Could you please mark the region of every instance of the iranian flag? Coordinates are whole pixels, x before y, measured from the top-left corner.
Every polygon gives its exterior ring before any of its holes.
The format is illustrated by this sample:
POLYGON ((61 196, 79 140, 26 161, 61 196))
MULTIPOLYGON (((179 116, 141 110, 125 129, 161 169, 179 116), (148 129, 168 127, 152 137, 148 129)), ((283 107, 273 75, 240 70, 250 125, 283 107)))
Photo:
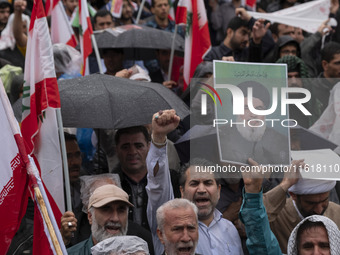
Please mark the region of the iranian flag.
POLYGON ((62 1, 58 0, 47 0, 46 3, 46 12, 47 16, 51 15, 51 36, 52 42, 53 44, 58 43, 63 43, 68 45, 72 47, 76 47, 77 43, 73 30, 70 23, 69 22, 62 1))
MULTIPOLYGON (((34 157, 40 172, 42 180, 46 186, 46 193, 50 204, 57 222, 60 223, 61 213, 64 209, 63 179, 62 164, 59 142, 56 114, 56 108, 60 108, 60 103, 58 87, 54 67, 53 51, 46 18, 42 2, 41 0, 35 0, 33 6, 28 36, 24 78, 25 81, 23 91, 23 112, 22 117, 21 130, 25 143, 27 153, 34 157)), ((42 239, 38 240, 39 235, 34 234, 34 254, 50 254, 45 252, 49 249, 48 235, 41 235, 42 239)), ((40 226, 42 229, 35 228, 35 232, 43 233, 43 224, 38 224, 42 220, 35 216, 35 225, 40 226)))
POLYGON ((28 177, 24 163, 19 149, 17 145, 16 140, 22 139, 19 126, 14 116, 12 108, 10 104, 3 85, 0 79, 0 96, 1 100, 0 105, 0 129, 1 135, 0 140, 1 144, 0 151, 0 166, 1 170, 0 183, 0 250, 2 254, 6 254, 11 243, 12 239, 19 228, 22 218, 25 214, 28 200, 28 177))
POLYGON ((183 74, 184 76, 184 86, 183 90, 185 90, 189 84, 190 80, 193 75, 196 68, 203 60, 204 56, 207 54, 211 47, 207 16, 206 11, 203 0, 180 0, 177 7, 176 16, 176 24, 181 25, 186 25, 185 43, 184 66, 183 74))
POLYGON ((79 19, 80 41, 80 47, 82 55, 82 64, 81 73, 84 77, 85 74, 89 74, 89 70, 88 57, 92 52, 92 49, 91 36, 93 33, 92 26, 90 18, 87 4, 86 0, 79 0, 79 4, 78 8, 79 12, 79 19))

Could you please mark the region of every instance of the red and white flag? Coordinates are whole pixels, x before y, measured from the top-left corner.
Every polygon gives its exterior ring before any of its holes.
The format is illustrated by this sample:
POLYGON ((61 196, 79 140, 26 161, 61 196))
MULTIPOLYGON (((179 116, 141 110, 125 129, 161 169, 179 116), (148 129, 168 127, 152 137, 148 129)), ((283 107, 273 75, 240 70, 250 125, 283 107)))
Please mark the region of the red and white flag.
POLYGON ((0 79, 0 129, 1 135, 0 140, 1 144, 0 151, 0 166, 1 170, 0 183, 0 250, 2 254, 6 254, 11 243, 12 239, 19 228, 22 218, 25 214, 28 200, 28 177, 24 163, 17 145, 16 140, 21 139, 20 129, 15 117, 2 83, 0 79))
POLYGON ((210 37, 207 18, 206 11, 203 0, 180 0, 177 7, 176 16, 176 24, 181 25, 186 25, 185 42, 184 67, 183 73, 184 77, 184 84, 183 91, 188 86, 196 68, 203 60, 204 56, 207 54, 211 47, 210 37))
POLYGON ((86 0, 79 0, 79 17, 80 43, 80 47, 82 55, 82 64, 81 73, 84 77, 85 74, 89 74, 88 56, 92 53, 92 49, 91 36, 93 33, 91 21, 86 0))
POLYGON ((50 0, 46 1, 46 10, 47 16, 51 14, 51 36, 52 42, 53 44, 58 43, 63 43, 68 45, 72 47, 76 47, 77 43, 76 38, 65 11, 62 1, 58 0, 50 0))
MULTIPOLYGON (((56 114, 56 108, 60 108, 60 100, 54 65, 53 53, 51 41, 49 35, 47 21, 41 0, 35 0, 33 6, 29 31, 27 47, 24 78, 25 82, 23 92, 23 110, 21 128, 22 135, 25 141, 26 151, 34 156, 37 164, 40 169, 41 178, 46 186, 46 192, 56 220, 60 224, 61 213, 64 209, 63 179, 62 164, 57 125, 56 114)), ((42 248, 49 246, 47 240, 47 235, 43 235, 43 240, 37 240, 38 235, 34 235, 34 254, 50 254, 42 248)), ((43 228, 43 223, 39 225, 43 228)), ((43 229, 39 232, 43 233, 43 229)))
POLYGON ((111 6, 110 11, 112 14, 114 18, 121 18, 122 11, 123 7, 123 0, 112 0, 111 2, 111 6))
MULTIPOLYGON (((251 10, 256 11, 256 0, 245 0, 245 5, 251 9, 251 10)), ((244 4, 243 5, 244 7, 244 4)))

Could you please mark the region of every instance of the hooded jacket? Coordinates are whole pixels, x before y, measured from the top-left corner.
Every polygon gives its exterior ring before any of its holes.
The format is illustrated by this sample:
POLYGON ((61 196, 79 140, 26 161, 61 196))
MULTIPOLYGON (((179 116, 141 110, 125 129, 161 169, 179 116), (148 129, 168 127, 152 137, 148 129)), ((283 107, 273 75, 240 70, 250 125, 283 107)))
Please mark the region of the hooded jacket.
POLYGON ((298 253, 297 245, 298 245, 296 241, 297 239, 297 234, 298 230, 303 223, 308 220, 312 222, 322 222, 326 229, 328 235, 330 247, 330 254, 333 255, 339 255, 340 253, 340 249, 339 251, 338 245, 340 241, 340 232, 337 226, 333 221, 328 218, 324 216, 317 215, 313 215, 308 217, 307 217, 300 222, 293 230, 289 238, 288 245, 287 254, 290 255, 297 255, 298 253))

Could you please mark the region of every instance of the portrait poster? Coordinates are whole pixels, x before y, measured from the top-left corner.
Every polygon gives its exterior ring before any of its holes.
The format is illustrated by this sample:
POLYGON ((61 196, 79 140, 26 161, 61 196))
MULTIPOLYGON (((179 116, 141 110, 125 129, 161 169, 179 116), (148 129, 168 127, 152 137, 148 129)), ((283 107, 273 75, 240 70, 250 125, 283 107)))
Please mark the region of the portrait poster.
POLYGON ((290 140, 289 127, 294 125, 289 118, 288 108, 286 104, 280 104, 288 98, 287 87, 287 72, 286 65, 278 64, 267 64, 214 61, 214 87, 216 91, 215 98, 215 118, 213 124, 216 127, 219 153, 221 162, 227 162, 242 165, 248 164, 249 157, 262 165, 290 165, 290 140))

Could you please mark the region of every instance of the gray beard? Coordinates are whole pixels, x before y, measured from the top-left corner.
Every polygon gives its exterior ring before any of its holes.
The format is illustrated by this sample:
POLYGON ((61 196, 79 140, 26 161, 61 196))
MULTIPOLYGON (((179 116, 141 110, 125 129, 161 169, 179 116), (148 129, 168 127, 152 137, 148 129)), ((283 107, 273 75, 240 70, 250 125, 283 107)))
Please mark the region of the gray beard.
MULTIPOLYGON (((163 234, 163 239, 165 244, 164 245, 166 250, 165 254, 168 255, 176 255, 176 252, 177 246, 180 247, 186 246, 185 245, 181 243, 177 244, 170 243, 167 239, 164 233, 163 234)), ((195 251, 196 249, 197 243, 193 243, 191 240, 189 243, 190 246, 194 246, 193 252, 189 255, 195 255, 195 251)))
MULTIPOLYGON (((118 236, 125 236, 127 232, 128 225, 128 221, 126 224, 125 228, 123 230, 121 227, 121 231, 119 233, 115 234, 111 234, 107 232, 106 233, 105 226, 100 226, 97 222, 94 216, 95 215, 92 215, 93 217, 92 221, 91 230, 92 235, 97 242, 100 242, 111 237, 118 236)), ((114 223, 117 224, 119 223, 114 223)), ((110 224, 112 224, 111 222, 110 224)))
MULTIPOLYGON (((238 131, 241 135, 242 137, 251 142, 257 142, 261 140, 263 136, 266 129, 266 122, 263 123, 265 124, 261 127, 251 127, 247 125, 245 125, 245 127, 241 125, 236 125, 236 127, 238 131)), ((241 121, 238 117, 237 121, 241 121)))

